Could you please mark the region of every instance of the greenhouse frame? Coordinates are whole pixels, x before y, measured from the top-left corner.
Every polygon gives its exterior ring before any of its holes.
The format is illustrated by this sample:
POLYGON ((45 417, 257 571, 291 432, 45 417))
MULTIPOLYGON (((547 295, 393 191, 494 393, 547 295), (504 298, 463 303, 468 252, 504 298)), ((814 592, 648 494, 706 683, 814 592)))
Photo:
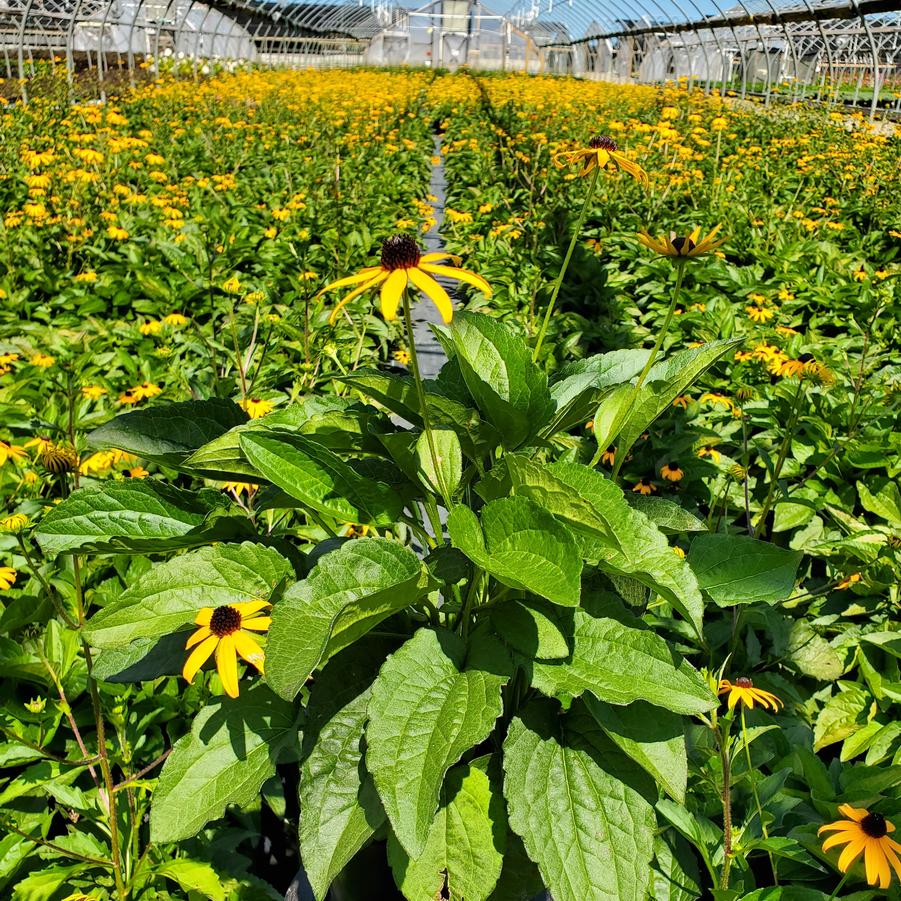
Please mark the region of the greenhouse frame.
POLYGON ((898 0, 817 3, 809 0, 749 0, 725 7, 716 2, 640 0, 630 5, 592 0, 519 0, 503 12, 475 0, 437 0, 409 9, 388 0, 353 3, 277 2, 273 0, 40 0, 4 0, 0 10, 0 73, 21 80, 27 98, 27 82, 42 59, 64 62, 71 77, 83 70, 94 71, 101 89, 114 72, 126 73, 132 84, 143 69, 156 70, 167 59, 199 76, 240 61, 297 68, 360 65, 412 65, 567 74, 611 81, 654 83, 683 79, 691 86, 795 101, 844 102, 864 107, 872 113, 901 110, 901 15, 898 0))

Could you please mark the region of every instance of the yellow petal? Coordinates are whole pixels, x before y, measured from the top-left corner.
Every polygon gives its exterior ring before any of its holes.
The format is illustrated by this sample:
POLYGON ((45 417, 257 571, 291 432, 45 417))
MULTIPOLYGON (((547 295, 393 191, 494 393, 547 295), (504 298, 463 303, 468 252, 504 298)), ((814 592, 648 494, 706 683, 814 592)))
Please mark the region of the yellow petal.
POLYGON ((217 645, 218 639, 215 635, 211 635, 195 648, 189 656, 184 666, 182 674, 184 679, 190 684, 196 674, 213 652, 217 645))
POLYGON ((342 299, 334 309, 330 315, 328 324, 333 325, 344 306, 352 300, 378 284, 387 277, 387 272, 379 271, 373 278, 356 288, 342 299))
POLYGON ((865 809, 857 809, 850 805, 846 804, 843 804, 838 807, 839 812, 854 822, 860 822, 868 815, 868 811, 865 809))
POLYGON ((884 846, 886 858, 893 868, 899 879, 901 882, 901 862, 899 859, 895 849, 891 845, 897 844, 892 842, 888 847, 884 846))
POLYGON ((701 228, 698 226, 692 231, 688 237, 691 242, 697 245, 699 238, 700 238, 701 228))
POLYGON ((195 619, 195 624, 202 626, 209 626, 211 618, 214 609, 210 607, 205 607, 200 610, 195 619))
POLYGON ((434 302, 440 313, 445 324, 449 324, 453 317, 453 308, 451 300, 444 288, 427 273, 415 268, 409 270, 409 276, 412 283, 430 298, 434 302))
POLYGON ((462 261, 460 257, 453 254, 442 252, 436 252, 423 255, 420 258, 420 263, 432 263, 447 259, 452 260, 456 266, 461 265, 462 261))
POLYGON ((268 616, 258 616, 242 622, 242 628, 256 632, 264 632, 268 630, 271 624, 272 619, 268 616))
POLYGON ((480 276, 467 270, 442 265, 426 264, 419 267, 422 270, 436 275, 461 281, 471 285, 481 291, 485 296, 490 298, 492 294, 492 289, 486 280, 480 276))
POLYGON ((381 290, 381 306, 382 314, 386 321, 394 321, 397 317, 397 312, 402 294, 407 284, 407 270, 397 269, 390 273, 381 290))
POLYGON ((869 884, 874 886, 878 884, 880 888, 888 888, 890 883, 891 875, 886 859, 879 840, 870 839, 866 844, 865 853, 865 864, 867 880, 869 884))
POLYGON ((860 835, 860 830, 858 824, 850 820, 842 820, 821 826, 818 830, 818 834, 831 831, 847 831, 852 832, 856 835, 860 835))
POLYGON ((823 843, 822 848, 824 852, 829 850, 836 846, 852 842, 860 836, 860 829, 854 832, 850 831, 839 832, 828 837, 823 843))
POLYGON ((225 691, 231 698, 237 698, 239 694, 238 685, 237 662, 234 634, 222 637, 216 648, 216 665, 225 691))
POLYGON ((617 153, 612 153, 611 157, 618 167, 646 186, 649 182, 648 176, 643 168, 628 158, 617 153))
POLYGON ((264 673, 264 651, 256 641, 248 635, 240 631, 232 636, 237 653, 248 663, 254 666, 260 673, 264 673))
POLYGON ((206 639, 213 634, 209 628, 204 626, 194 632, 189 638, 185 646, 186 649, 189 649, 200 642, 206 639))
POLYGON ((247 602, 241 602, 230 605, 236 609, 243 619, 248 619, 256 613, 270 606, 269 602, 261 599, 258 599, 247 602))
POLYGON ((866 843, 866 836, 857 838, 854 842, 849 843, 839 858, 838 865, 839 870, 844 873, 849 869, 864 850, 866 843))
POLYGON ((319 291, 316 296, 319 297, 329 291, 361 283, 373 277, 376 272, 380 271, 381 267, 366 267, 355 274, 335 281, 329 284, 319 291))

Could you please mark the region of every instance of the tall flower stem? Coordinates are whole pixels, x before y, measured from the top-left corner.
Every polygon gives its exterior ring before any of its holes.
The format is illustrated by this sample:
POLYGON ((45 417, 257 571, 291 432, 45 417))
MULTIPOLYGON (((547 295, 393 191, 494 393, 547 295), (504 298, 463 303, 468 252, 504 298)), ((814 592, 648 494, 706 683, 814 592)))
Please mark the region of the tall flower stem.
MULTIPOLYGON (((633 388, 629 401, 629 408, 633 404, 660 351, 671 324, 680 294, 683 281, 686 258, 675 257, 676 277, 671 299, 663 325, 659 332, 653 348, 633 388)), ((613 480, 617 477, 626 455, 625 453, 616 453, 612 475, 613 480)), ((603 450, 599 447, 598 461, 603 450)), ((592 465, 597 465, 595 460, 592 465)))
POLYGON ((766 519, 774 500, 779 478, 790 449, 800 411, 800 403, 803 396, 804 379, 799 376, 798 386, 793 398, 789 420, 773 471, 767 495, 759 513, 757 525, 753 537, 758 537, 765 526, 766 519))
POLYGON ((533 352, 533 361, 537 361, 562 284, 578 239, 587 216, 588 210, 593 197, 601 169, 597 165, 593 172, 582 208, 572 234, 570 242, 560 270, 554 283, 551 295, 533 352))
POLYGON ((731 780, 731 762, 728 744, 728 732, 724 735, 718 732, 718 737, 722 771, 722 780, 721 801, 723 813, 723 837, 724 860, 720 888, 725 891, 729 885, 729 876, 733 857, 732 840, 731 780))
MULTIPOLYGON (((749 779, 751 783, 752 792, 760 822, 762 834, 765 840, 769 839, 768 830, 764 818, 757 785, 756 774, 752 765, 747 734, 745 709, 742 704, 741 715, 742 740, 745 753, 749 779)), ((768 850, 767 853, 769 858, 775 885, 779 884, 776 864, 772 852, 768 850)))
POLYGON ((423 383, 419 366, 411 315, 411 307, 408 291, 404 290, 402 297, 404 319, 410 356, 410 367, 413 374, 423 422, 423 426, 427 439, 433 467, 438 483, 438 487, 446 509, 451 510, 451 500, 439 462, 439 457, 435 445, 433 432, 423 383))

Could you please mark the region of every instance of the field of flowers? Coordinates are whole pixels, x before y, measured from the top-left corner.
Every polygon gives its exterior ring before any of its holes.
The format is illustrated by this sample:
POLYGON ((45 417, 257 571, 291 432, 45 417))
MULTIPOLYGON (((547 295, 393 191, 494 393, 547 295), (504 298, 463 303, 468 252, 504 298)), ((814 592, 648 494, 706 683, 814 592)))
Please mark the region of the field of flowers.
POLYGON ((793 901, 901 897, 901 846, 891 834, 901 814, 901 338, 901 132, 854 115, 758 105, 684 90, 460 71, 246 71, 194 81, 166 77, 104 103, 63 103, 63 89, 0 105, 0 894, 17 901, 279 900, 300 869, 300 898, 478 901, 690 899, 793 901), (412 316, 433 303, 445 324, 432 329, 448 360, 434 380, 421 377, 412 316), (449 187, 443 210, 428 186, 441 165, 449 187), (444 251, 422 249, 440 220, 444 251))

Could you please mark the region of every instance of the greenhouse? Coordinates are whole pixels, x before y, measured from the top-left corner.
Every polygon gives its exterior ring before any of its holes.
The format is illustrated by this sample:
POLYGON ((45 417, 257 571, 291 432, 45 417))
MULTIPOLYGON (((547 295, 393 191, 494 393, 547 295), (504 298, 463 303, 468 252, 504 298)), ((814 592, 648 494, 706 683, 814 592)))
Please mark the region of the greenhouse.
POLYGON ((0 900, 35 901, 901 901, 901 288, 901 0, 0 0, 0 900))

